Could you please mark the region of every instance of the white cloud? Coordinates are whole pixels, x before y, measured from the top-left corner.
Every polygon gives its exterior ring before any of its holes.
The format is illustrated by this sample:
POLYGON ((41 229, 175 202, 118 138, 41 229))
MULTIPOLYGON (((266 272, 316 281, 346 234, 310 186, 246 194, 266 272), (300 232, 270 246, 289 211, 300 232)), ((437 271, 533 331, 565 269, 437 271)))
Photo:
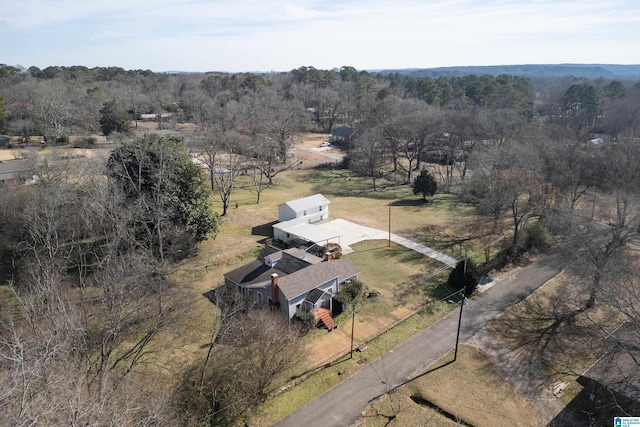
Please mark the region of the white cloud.
POLYGON ((4 62, 43 66, 54 64, 117 65, 132 68, 203 70, 287 70, 304 64, 324 68, 351 64, 357 68, 416 67, 520 63, 591 62, 640 63, 640 6, 632 0, 560 0, 504 1, 468 0, 429 2, 418 0, 381 1, 257 0, 139 0, 134 2, 126 0, 0 0, 0 20, 10 29, 5 31, 0 23, 0 36, 14 38, 16 31, 37 39, 39 32, 48 36, 32 44, 43 49, 31 52, 16 48, 7 53, 4 62))

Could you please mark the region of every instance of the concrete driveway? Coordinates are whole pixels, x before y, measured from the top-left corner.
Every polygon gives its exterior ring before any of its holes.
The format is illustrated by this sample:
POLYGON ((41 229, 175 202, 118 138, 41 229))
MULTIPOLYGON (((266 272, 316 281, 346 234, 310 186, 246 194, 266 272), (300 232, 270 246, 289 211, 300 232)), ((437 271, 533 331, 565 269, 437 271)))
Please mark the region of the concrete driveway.
MULTIPOLYGON (((366 240, 389 240, 389 232, 364 226, 342 219, 336 219, 317 226, 326 230, 333 235, 340 234, 340 244, 345 254, 352 252, 350 245, 366 240)), ((457 261, 456 259, 426 246, 397 235, 392 233, 391 236, 391 241, 395 243, 406 247, 429 257, 443 263, 452 268, 456 265, 457 261)))

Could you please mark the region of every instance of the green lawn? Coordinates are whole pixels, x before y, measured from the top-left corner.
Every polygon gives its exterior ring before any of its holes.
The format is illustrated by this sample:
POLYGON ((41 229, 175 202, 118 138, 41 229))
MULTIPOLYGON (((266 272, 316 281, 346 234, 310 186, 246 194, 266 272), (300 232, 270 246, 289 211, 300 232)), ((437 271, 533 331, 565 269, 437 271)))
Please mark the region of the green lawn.
POLYGON ((366 285, 367 290, 378 292, 384 300, 396 305, 400 303, 409 303, 420 304, 426 300, 441 281, 446 279, 449 270, 440 263, 428 257, 399 245, 393 244, 389 247, 387 241, 376 240, 362 242, 352 245, 353 253, 346 255, 360 270, 359 278, 366 285))

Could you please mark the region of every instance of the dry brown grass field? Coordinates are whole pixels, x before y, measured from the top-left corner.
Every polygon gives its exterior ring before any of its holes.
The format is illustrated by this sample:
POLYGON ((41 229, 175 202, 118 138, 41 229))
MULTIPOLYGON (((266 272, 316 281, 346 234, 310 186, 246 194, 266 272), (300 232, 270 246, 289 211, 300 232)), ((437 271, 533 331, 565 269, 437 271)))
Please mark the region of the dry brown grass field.
POLYGON ((30 158, 40 159, 49 158, 60 158, 64 157, 68 158, 81 159, 85 158, 88 159, 100 157, 106 158, 111 150, 107 149, 102 149, 99 144, 97 147, 92 149, 74 148, 67 146, 58 147, 42 146, 19 146, 12 148, 6 148, 0 149, 0 161, 9 161, 17 159, 30 158))
MULTIPOLYGON (((426 400, 452 416, 477 427, 509 427, 513 426, 530 427, 545 426, 544 417, 498 373, 488 357, 474 347, 462 345, 456 362, 435 370, 401 387, 369 408, 358 423, 358 427, 407 426, 459 426, 460 424, 444 416, 440 412, 424 404, 426 400)), ((451 352, 434 363, 431 368, 442 366, 453 357, 451 352)))

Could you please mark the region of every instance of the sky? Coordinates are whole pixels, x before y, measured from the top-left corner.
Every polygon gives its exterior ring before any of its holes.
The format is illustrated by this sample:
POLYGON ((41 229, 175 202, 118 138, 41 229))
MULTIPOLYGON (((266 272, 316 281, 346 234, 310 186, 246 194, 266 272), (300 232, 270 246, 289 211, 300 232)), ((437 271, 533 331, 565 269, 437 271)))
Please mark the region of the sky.
POLYGON ((282 0, 0 0, 0 63, 17 66, 115 66, 127 69, 149 69, 153 71, 288 71, 304 65, 328 70, 351 65, 359 70, 442 67, 448 66, 573 63, 640 64, 640 0, 282 0))

